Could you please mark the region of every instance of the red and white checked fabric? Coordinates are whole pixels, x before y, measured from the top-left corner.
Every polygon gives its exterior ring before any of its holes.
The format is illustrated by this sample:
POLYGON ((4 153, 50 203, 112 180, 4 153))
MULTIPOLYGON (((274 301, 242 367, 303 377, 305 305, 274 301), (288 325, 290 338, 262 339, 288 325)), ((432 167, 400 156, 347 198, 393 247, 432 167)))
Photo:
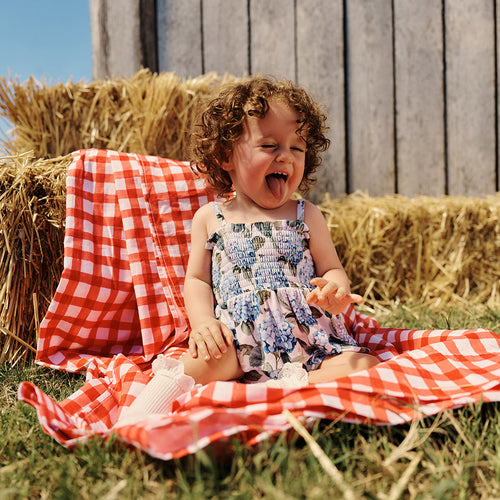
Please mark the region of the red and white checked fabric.
POLYGON ((76 153, 67 175, 67 209, 63 274, 57 290, 42 324, 38 345, 37 360, 41 364, 70 371, 81 371, 93 356, 111 358, 117 354, 123 354, 139 364, 150 361, 152 357, 173 345, 179 346, 188 334, 182 295, 182 286, 189 253, 189 240, 192 217, 198 208, 214 198, 207 194, 204 182, 196 178, 185 163, 152 157, 97 150, 84 150, 76 153))
POLYGON ((19 388, 19 399, 35 407, 43 429, 66 447, 71 447, 94 436, 117 432, 121 439, 156 457, 166 460, 186 455, 215 442, 223 443, 232 435, 252 444, 291 427, 283 410, 287 410, 300 419, 340 419, 352 423, 398 424, 470 403, 500 401, 500 337, 492 332, 480 329, 458 331, 382 329, 374 319, 360 314, 351 305, 342 315, 346 327, 362 345, 369 347, 382 362, 373 368, 327 383, 296 389, 278 389, 259 384, 247 385, 235 382, 216 382, 195 389, 174 402, 174 413, 114 430, 113 426, 122 410, 129 405, 151 377, 151 361, 159 352, 177 358, 185 351, 188 332, 182 297, 182 287, 189 250, 191 220, 196 209, 213 198, 185 163, 155 157, 98 150, 83 150, 75 153, 67 181, 67 216, 63 275, 41 327, 37 356, 38 364, 68 371, 87 371, 85 384, 66 400, 57 403, 30 382, 23 382, 19 388))

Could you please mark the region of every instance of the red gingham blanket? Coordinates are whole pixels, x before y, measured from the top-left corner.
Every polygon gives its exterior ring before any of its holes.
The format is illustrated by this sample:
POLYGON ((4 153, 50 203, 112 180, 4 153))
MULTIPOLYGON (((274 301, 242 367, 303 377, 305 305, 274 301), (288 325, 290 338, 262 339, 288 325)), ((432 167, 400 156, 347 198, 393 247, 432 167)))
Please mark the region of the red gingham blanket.
POLYGON ((340 419, 352 423, 398 424, 470 403, 500 401, 500 338, 492 332, 481 329, 457 331, 382 329, 374 319, 360 314, 351 306, 342 315, 345 325, 359 343, 368 347, 384 362, 373 368, 324 384, 313 385, 298 389, 276 389, 258 384, 248 385, 235 382, 215 382, 184 395, 175 402, 173 414, 113 430, 113 426, 123 408, 128 406, 151 377, 151 360, 159 353, 178 358, 186 349, 187 328, 182 297, 182 285, 188 256, 191 221, 195 210, 213 198, 185 163, 156 157, 97 150, 83 150, 75 153, 67 178, 67 214, 63 273, 56 293, 41 326, 37 356, 38 364, 73 372, 86 371, 86 381, 78 391, 58 404, 29 381, 19 386, 19 399, 35 407, 43 430, 68 448, 93 436, 117 432, 123 440, 158 458, 169 459, 189 454, 212 443, 235 435, 251 444, 292 427, 283 410, 288 410, 299 419, 340 419))

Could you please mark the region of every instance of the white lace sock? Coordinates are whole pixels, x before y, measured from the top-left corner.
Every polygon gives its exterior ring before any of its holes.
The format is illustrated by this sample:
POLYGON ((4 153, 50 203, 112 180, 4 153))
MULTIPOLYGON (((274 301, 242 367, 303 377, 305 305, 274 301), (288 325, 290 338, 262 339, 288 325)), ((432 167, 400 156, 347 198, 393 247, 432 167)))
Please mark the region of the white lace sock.
POLYGON ((270 379, 264 383, 270 387, 279 388, 299 388, 308 385, 308 372, 303 368, 301 363, 297 362, 293 362, 291 363, 285 363, 278 376, 278 379, 270 379))
POLYGON ((164 415, 171 412, 172 403, 182 394, 193 389, 195 383, 193 378, 184 373, 184 366, 182 362, 174 359, 159 355, 152 365, 154 376, 129 407, 124 410, 115 426, 129 425, 153 415, 164 415))

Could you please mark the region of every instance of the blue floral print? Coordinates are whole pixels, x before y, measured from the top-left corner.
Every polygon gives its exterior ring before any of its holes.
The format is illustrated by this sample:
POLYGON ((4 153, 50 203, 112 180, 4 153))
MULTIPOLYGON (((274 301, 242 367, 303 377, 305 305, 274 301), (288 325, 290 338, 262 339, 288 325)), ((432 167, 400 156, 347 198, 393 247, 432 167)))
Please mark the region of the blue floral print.
POLYGON ((230 255, 232 261, 241 268, 250 268, 256 261, 255 250, 251 240, 242 236, 231 239, 227 241, 227 254, 230 255))
POLYGON ((325 347, 327 347, 329 343, 329 334, 323 330, 315 330, 312 335, 313 339, 313 343, 318 346, 325 347))
POLYGON ((309 306, 306 301, 305 297, 301 291, 297 290, 293 290, 293 293, 287 294, 291 309, 294 311, 296 317, 299 324, 311 326, 316 325, 317 321, 314 317, 309 306))
POLYGON ((259 298, 255 292, 247 292, 235 296, 231 304, 232 315, 234 322, 238 324, 244 322, 254 322, 260 311, 259 298))
POLYGON ((235 344, 240 364, 245 374, 241 380, 250 383, 254 383, 277 377, 285 362, 300 362, 308 371, 317 368, 327 355, 338 354, 344 349, 361 350, 339 321, 316 306, 312 307, 307 303, 305 296, 311 289, 310 280, 316 275, 309 247, 309 231, 303 219, 304 202, 300 200, 297 204, 297 220, 268 221, 252 223, 226 223, 219 204, 213 204, 220 226, 207 242, 207 248, 212 251, 212 283, 216 304, 215 312, 217 317, 235 332, 235 344))
POLYGON ((276 238, 276 243, 279 254, 283 256, 285 260, 295 265, 296 265, 303 259, 303 247, 301 238, 296 231, 291 228, 289 230, 280 232, 276 238))
POLYGON ((242 293, 239 281, 235 275, 224 274, 221 278, 220 283, 220 289, 221 297, 226 304, 230 298, 242 293))
POLYGON ((276 351, 283 351, 287 353, 291 353, 297 344, 297 340, 294 335, 290 324, 285 321, 281 321, 277 324, 278 334, 275 338, 276 351))
POLYGON ((315 276, 314 265, 313 267, 312 262, 313 261, 309 262, 303 259, 297 266, 297 277, 300 282, 306 284, 310 286, 310 282, 315 276))
POLYGON ((212 263, 212 273, 211 271, 212 282, 213 286, 218 287, 219 287, 221 280, 221 273, 219 263, 216 261, 212 263))
POLYGON ((285 276, 283 270, 277 261, 271 262, 265 261, 255 266, 255 272, 254 276, 256 285, 258 289, 269 289, 276 290, 276 289, 288 286, 288 281, 285 276))
POLYGON ((296 345, 297 341, 293 334, 291 326, 285 321, 276 321, 274 317, 270 314, 266 314, 258 326, 259 335, 262 340, 264 351, 267 353, 283 352, 291 353, 296 345))

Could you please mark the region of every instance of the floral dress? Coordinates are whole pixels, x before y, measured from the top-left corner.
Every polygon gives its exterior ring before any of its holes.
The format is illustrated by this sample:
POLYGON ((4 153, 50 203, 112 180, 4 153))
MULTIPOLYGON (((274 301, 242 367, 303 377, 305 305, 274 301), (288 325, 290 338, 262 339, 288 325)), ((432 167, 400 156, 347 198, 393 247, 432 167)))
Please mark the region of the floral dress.
POLYGON ((314 265, 309 249, 309 230, 304 221, 304 201, 300 199, 297 203, 297 219, 248 223, 227 223, 218 204, 211 202, 221 226, 208 240, 206 248, 212 251, 212 283, 216 304, 215 313, 217 318, 233 330, 239 361, 244 374, 242 380, 249 383, 276 379, 285 363, 300 362, 307 371, 316 369, 326 356, 336 355, 345 350, 364 351, 348 333, 339 318, 314 305, 308 304, 305 297, 312 288, 310 281, 315 275, 314 265))

